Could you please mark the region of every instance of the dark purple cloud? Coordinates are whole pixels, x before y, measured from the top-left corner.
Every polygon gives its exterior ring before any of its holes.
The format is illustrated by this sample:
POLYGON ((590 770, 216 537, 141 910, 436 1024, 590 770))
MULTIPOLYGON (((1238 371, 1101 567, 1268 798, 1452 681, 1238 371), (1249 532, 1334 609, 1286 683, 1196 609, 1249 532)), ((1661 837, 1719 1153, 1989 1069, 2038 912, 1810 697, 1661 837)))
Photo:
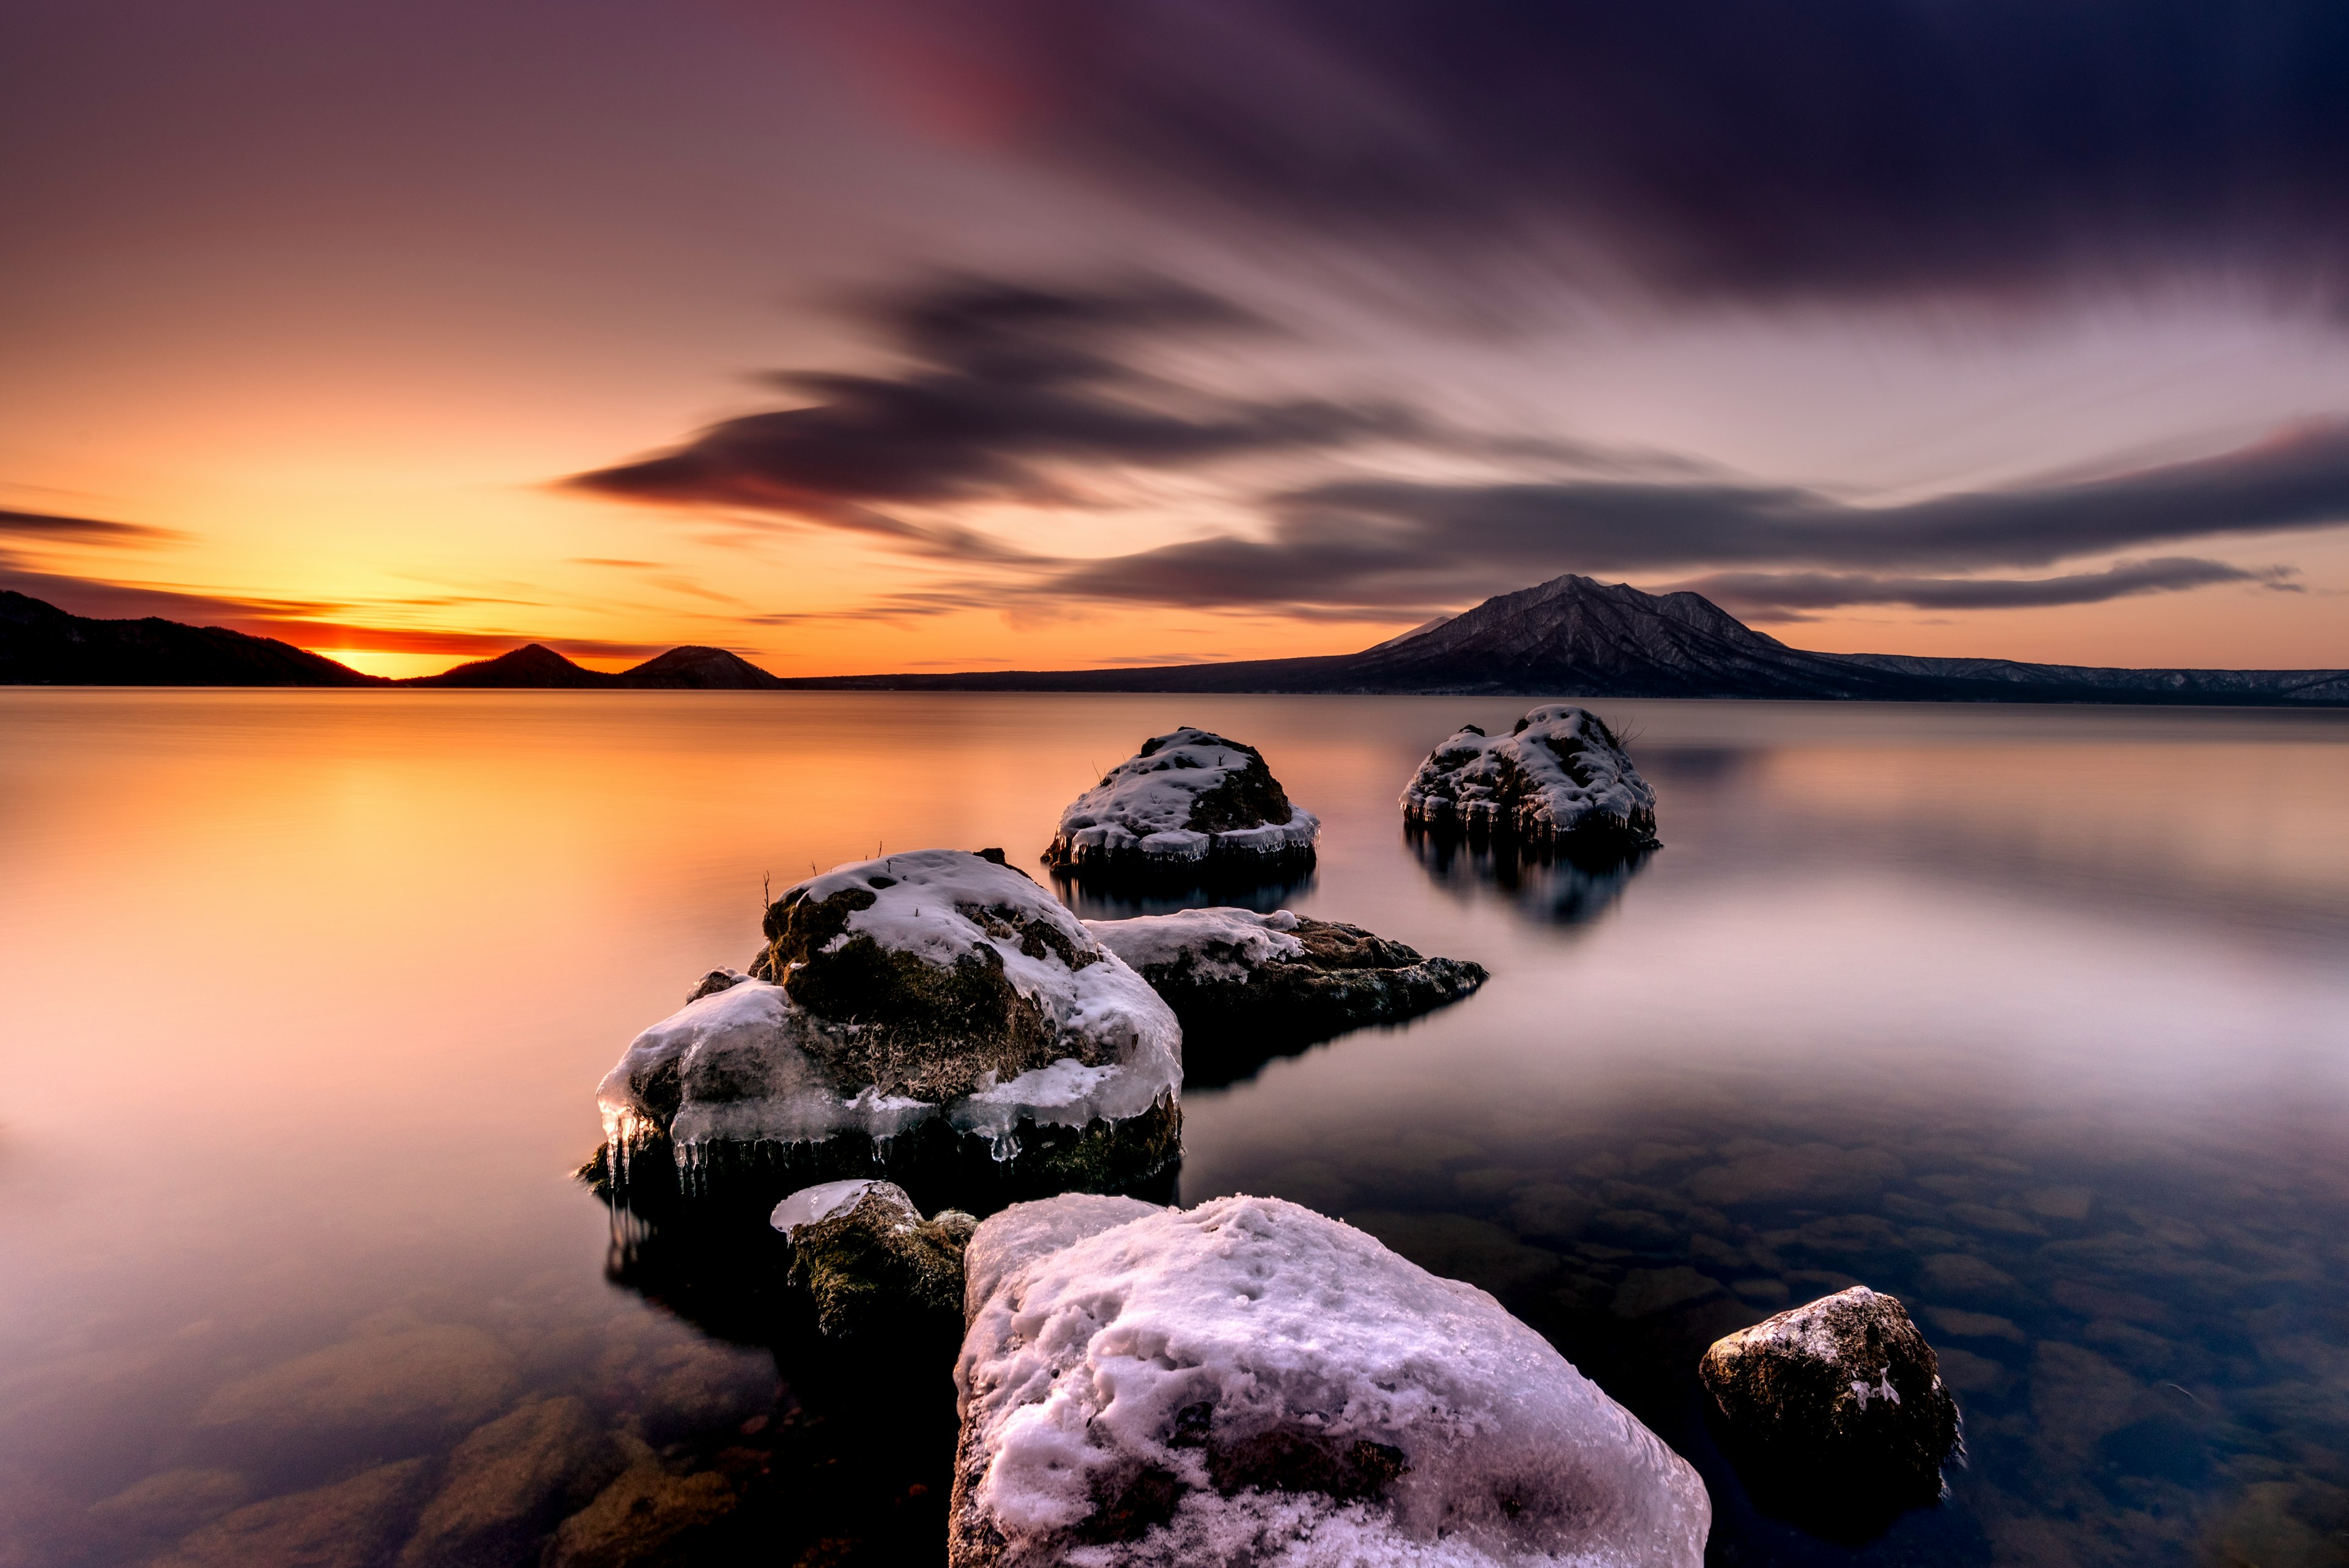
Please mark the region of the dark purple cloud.
POLYGON ((1666 585, 1655 591, 1693 591, 1736 613, 1798 612, 1870 605, 1901 605, 1918 608, 1950 610, 2053 607, 2098 603, 2150 593, 2180 591, 2223 583, 2256 584, 2276 591, 2303 591, 2289 580, 2292 568, 2247 569, 2217 560, 2177 556, 2118 563, 2105 570, 2038 578, 1943 577, 1828 573, 1722 573, 1666 585))
POLYGON ((1526 245, 1670 292, 1772 297, 2036 291, 2083 278, 2224 271, 2289 294, 2340 296, 2349 255, 2349 10, 2324 0, 1799 0, 1742 5, 1710 0, 1003 0, 985 7, 904 0, 931 43, 918 67, 934 92, 999 104, 1006 134, 1133 188, 1177 192, 1295 233, 1462 263, 1526 245))
POLYGON ((2043 566, 2068 558, 2170 541, 2332 526, 2349 519, 2349 422, 2309 427, 2220 456, 2078 482, 1951 494, 1893 506, 1860 506, 1806 489, 1730 484, 1570 481, 1476 485, 1358 478, 1276 497, 1266 537, 1220 535, 1073 566, 1051 576, 1050 590, 1067 597, 1205 607, 1309 603, 1417 607, 1434 598, 1467 599, 1570 571, 1648 572, 1726 566, 1957 571, 2043 566))
POLYGON ((143 524, 82 517, 0 509, 0 542, 44 544, 94 544, 137 546, 178 543, 189 536, 177 531, 143 524))
POLYGON ((1156 336, 1270 333, 1270 326, 1226 301, 1183 286, 1148 279, 1093 289, 1054 289, 957 277, 874 302, 867 315, 912 366, 896 376, 794 370, 770 378, 801 405, 721 421, 668 452, 576 476, 573 485, 627 500, 750 509, 879 535, 928 554, 1011 563, 1033 558, 970 530, 904 521, 885 507, 1001 497, 1051 503, 1074 500, 1040 465, 1180 467, 1257 453, 1320 450, 1376 438, 1425 434, 1422 421, 1394 407, 1311 400, 1257 401, 1209 395, 1159 384, 1123 357, 1156 336))

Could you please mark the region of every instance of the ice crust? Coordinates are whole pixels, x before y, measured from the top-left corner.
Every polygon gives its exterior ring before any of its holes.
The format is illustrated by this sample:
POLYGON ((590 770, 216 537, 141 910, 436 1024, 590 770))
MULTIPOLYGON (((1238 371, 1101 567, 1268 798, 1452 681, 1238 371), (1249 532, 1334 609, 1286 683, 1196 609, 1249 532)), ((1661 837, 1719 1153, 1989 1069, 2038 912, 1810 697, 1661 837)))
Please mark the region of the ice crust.
POLYGON ((1106 1207, 1123 1200, 1055 1199, 1013 1207, 982 1224, 970 1244, 965 1344, 956 1371, 964 1429, 957 1487, 957 1563, 1065 1563, 1081 1568, 1233 1562, 1289 1564, 1563 1564, 1697 1568, 1710 1521, 1710 1502, 1694 1470, 1483 1291, 1426 1272, 1353 1228, 1285 1201, 1241 1196, 1180 1210, 1106 1207), (1283 1485, 1278 1473, 1234 1484, 1265 1456, 1302 1447, 1337 1455, 1400 1456, 1383 1483, 1346 1496, 1283 1485), (1173 1512, 1126 1541, 1087 1542, 1087 1525, 1138 1476, 1172 1477, 1173 1512))
POLYGON ((867 1193, 878 1189, 902 1202, 914 1221, 920 1218, 907 1196, 894 1184, 875 1179, 850 1179, 820 1184, 793 1192, 777 1204, 771 1216, 771 1227, 789 1237, 803 1226, 813 1224, 854 1206, 867 1193))
POLYGON ((1603 723, 1580 707, 1557 703, 1531 710, 1510 736, 1487 736, 1468 726, 1444 742, 1423 763, 1400 800, 1409 819, 1433 825, 1507 833, 1539 841, 1600 828, 1636 837, 1652 835, 1656 795, 1603 723))
POLYGON ((1264 914, 1238 908, 1216 907, 1108 921, 1084 922, 1099 942, 1134 970, 1181 963, 1188 955, 1192 974, 1200 980, 1237 981, 1268 963, 1304 957, 1305 946, 1292 934, 1299 918, 1285 909, 1264 914))
POLYGON ((621 1151, 666 1130, 684 1168, 712 1142, 801 1144, 860 1132, 881 1143, 941 1116, 954 1129, 1003 1142, 1024 1116, 1040 1125, 1071 1127, 1136 1116, 1180 1089, 1181 1033, 1174 1014, 1146 982, 1105 948, 1056 899, 1020 872, 965 851, 924 850, 846 865, 799 885, 810 898, 823 899, 852 887, 868 890, 875 901, 848 916, 847 934, 868 934, 883 947, 945 969, 983 944, 992 949, 1011 983, 1051 1021, 1068 1054, 1045 1065, 940 1103, 887 1093, 878 1085, 835 1082, 824 1065, 823 1038, 850 1038, 861 1025, 823 1019, 795 1002, 781 985, 748 978, 700 997, 640 1033, 598 1088, 607 1142, 621 1151), (1047 947, 1040 958, 1024 950, 1019 932, 988 912, 1008 909, 1054 926, 1077 961, 1074 965, 1047 947), (674 1073, 679 1098, 667 1119, 646 1091, 674 1073))
POLYGON ((1102 857, 1138 854, 1154 861, 1188 862, 1216 856, 1276 857, 1311 848, 1320 828, 1318 816, 1292 804, 1287 821, 1207 832, 1190 827, 1195 799, 1251 763, 1251 755, 1223 738, 1191 727, 1152 738, 1139 754, 1123 762, 1064 810, 1059 824, 1055 850, 1076 865, 1102 857))

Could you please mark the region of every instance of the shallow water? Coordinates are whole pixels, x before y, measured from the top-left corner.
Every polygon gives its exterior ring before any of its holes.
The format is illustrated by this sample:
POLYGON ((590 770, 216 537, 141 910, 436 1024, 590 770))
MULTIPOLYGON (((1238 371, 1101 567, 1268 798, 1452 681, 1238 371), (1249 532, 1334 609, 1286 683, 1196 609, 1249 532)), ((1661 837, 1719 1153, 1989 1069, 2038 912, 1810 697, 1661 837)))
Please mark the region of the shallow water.
POLYGON ((1459 699, 17 691, 0 692, 0 1014, 13 1091, 0 1117, 0 1564, 390 1563, 533 1560, 557 1516, 585 1509, 556 1551, 585 1562, 645 1520, 700 1524, 709 1561, 749 1536, 775 1562, 938 1558, 947 1442, 935 1390, 861 1392, 805 1345, 762 1346, 759 1281, 658 1281, 569 1174, 596 1144, 592 1087, 636 1029, 674 1009, 693 978, 756 947, 761 887, 883 847, 1002 845, 1032 864, 1061 805, 1151 732, 1197 722, 1253 741, 1328 829, 1317 873, 1263 898, 1490 967, 1475 998, 1406 1027, 1361 1032, 1186 1096, 1182 1198, 1270 1191, 1349 1218, 1427 1265, 1490 1287, 1701 1466, 1716 1497, 1716 1563, 2326 1563, 2349 1560, 2349 714, 1602 701, 1660 794, 1663 849, 1635 867, 1516 866, 1405 838, 1392 798, 1420 754, 1464 722, 1506 725, 1526 703, 1459 699), (1698 1418, 1692 1360, 1713 1334, 1856 1279, 1899 1293, 1917 1314, 1961 1401, 1970 1456, 1947 1501, 1853 1548, 1755 1512, 1698 1418), (535 1466, 560 1483, 502 1504, 479 1479, 535 1466))

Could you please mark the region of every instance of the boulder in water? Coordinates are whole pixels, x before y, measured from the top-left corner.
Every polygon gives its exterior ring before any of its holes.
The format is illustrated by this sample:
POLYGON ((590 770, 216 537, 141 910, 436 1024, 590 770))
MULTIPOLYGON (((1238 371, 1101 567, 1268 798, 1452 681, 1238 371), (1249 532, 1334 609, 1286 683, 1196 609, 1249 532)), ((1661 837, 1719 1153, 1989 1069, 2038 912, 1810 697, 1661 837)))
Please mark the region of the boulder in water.
POLYGON ((961 1417, 948 1552, 955 1568, 1083 1561, 1105 1568, 1241 1562, 1486 1565, 1546 1561, 1693 1567, 1701 1562, 1711 1507, 1696 1472, 1535 1334, 1479 1289, 1427 1273, 1355 1229, 1281 1200, 1231 1196, 1183 1211, 1090 1197, 1018 1205, 981 1224, 968 1251, 967 1332, 956 1375, 961 1417))
POLYGON ((926 1220, 902 1189, 886 1181, 864 1179, 823 1184, 792 1194, 777 1205, 770 1222, 792 1243, 790 1281, 811 1295, 818 1326, 827 1337, 874 1342, 938 1334, 950 1342, 959 1333, 964 1283, 964 1250, 978 1221, 968 1213, 948 1210, 926 1220))
POLYGON ((1617 737, 1597 716, 1579 707, 1561 704, 1534 708, 1506 737, 1490 737, 1475 725, 1465 727, 1437 747, 1422 764, 1401 798, 1407 821, 1432 829, 1509 836, 1522 843, 1612 844, 1627 849, 1656 846, 1655 793, 1637 771, 1617 737))
POLYGON ((1216 1080, 1218 1066, 1259 1060, 1281 1044, 1324 1039, 1359 1026, 1409 1018, 1464 997, 1484 982, 1488 972, 1475 963, 1423 956, 1413 949, 1349 924, 1300 918, 1286 909, 1267 914, 1234 908, 1212 908, 1112 921, 1087 921, 1088 929, 1166 999, 1185 1031, 1185 1073, 1195 1085, 1216 1080))
POLYGON ((712 973, 684 1009, 639 1035, 597 1091, 607 1134, 601 1174, 634 1199, 667 1181, 689 1192, 727 1191, 765 1209, 784 1194, 823 1179, 874 1176, 969 1202, 1136 1181, 1169 1165, 1178 1150, 1181 1029, 1165 1003, 1035 881, 992 855, 926 849, 842 867, 792 888, 766 914, 768 944, 747 978, 712 973))
POLYGON ((1256 748, 1196 728, 1183 728, 1147 740, 1137 753, 1065 808, 1045 863, 1080 874, 1197 876, 1205 872, 1242 871, 1251 875, 1310 867, 1320 824, 1313 814, 1294 806, 1256 748))
POLYGON ((1698 1367, 1725 1442, 1763 1507, 1824 1523, 1830 1532, 1865 1538, 1902 1510, 1933 1502, 1942 1494, 1941 1467, 1962 1451, 1958 1407, 1940 1376, 1937 1357, 1896 1297, 1858 1285, 1786 1311, 1714 1342, 1698 1367))

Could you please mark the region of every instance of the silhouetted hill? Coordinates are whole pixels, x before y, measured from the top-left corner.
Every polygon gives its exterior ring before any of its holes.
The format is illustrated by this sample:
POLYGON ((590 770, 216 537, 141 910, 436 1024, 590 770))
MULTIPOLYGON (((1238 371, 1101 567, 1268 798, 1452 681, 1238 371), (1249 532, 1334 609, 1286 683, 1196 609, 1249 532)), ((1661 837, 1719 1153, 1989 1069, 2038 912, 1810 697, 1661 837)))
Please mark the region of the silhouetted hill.
POLYGON ((585 669, 542 644, 533 643, 491 659, 465 663, 435 675, 411 678, 398 683, 405 686, 479 689, 593 689, 616 688, 622 684, 621 677, 585 669))
POLYGON ((688 644, 673 649, 626 671, 618 679, 626 687, 650 689, 765 690, 779 689, 783 683, 776 677, 726 649, 688 644))
POLYGON ((0 590, 0 683, 62 685, 243 686, 351 687, 385 684, 380 679, 281 641, 214 627, 195 627, 160 618, 107 619, 79 617, 22 593, 0 590))
POLYGON ((1906 656, 1830 654, 1796 649, 1747 627, 1697 593, 1658 595, 1570 575, 1487 600, 1469 611, 1355 654, 1304 659, 1082 671, 1001 671, 787 680, 781 684, 797 689, 1511 694, 1558 696, 1817 699, 1821 700, 2349 704, 2349 671, 2135 670, 1906 656))

